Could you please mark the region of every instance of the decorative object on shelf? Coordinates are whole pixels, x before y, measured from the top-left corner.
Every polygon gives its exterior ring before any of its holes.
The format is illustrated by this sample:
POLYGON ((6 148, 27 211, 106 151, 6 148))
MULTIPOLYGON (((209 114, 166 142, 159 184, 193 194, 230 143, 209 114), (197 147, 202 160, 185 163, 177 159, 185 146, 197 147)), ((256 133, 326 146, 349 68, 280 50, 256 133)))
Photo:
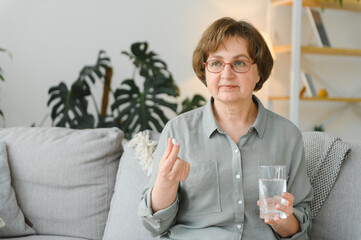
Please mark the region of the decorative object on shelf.
POLYGON ((99 51, 98 58, 96 64, 92 66, 85 66, 80 73, 78 79, 74 82, 68 91, 66 84, 62 82, 58 85, 49 89, 50 98, 47 105, 52 107, 51 117, 54 125, 64 127, 76 128, 81 129, 85 128, 118 127, 124 131, 126 138, 130 139, 135 132, 142 131, 147 129, 154 130, 161 132, 164 126, 169 119, 163 110, 167 109, 176 114, 188 111, 204 105, 206 101, 202 96, 196 95, 191 99, 186 98, 182 103, 181 109, 177 111, 178 105, 176 100, 179 95, 179 88, 174 82, 172 74, 169 71, 165 62, 159 58, 157 54, 149 50, 147 42, 137 42, 132 44, 130 52, 123 51, 122 54, 128 56, 134 65, 133 77, 123 80, 120 86, 113 90, 111 84, 112 69, 110 65, 110 58, 106 56, 105 51, 99 51), (97 81, 103 81, 104 85, 102 111, 99 112, 96 101, 96 98, 91 91, 90 84, 94 84, 97 81), (96 113, 95 115, 88 112, 88 98, 92 98, 96 113), (107 114, 108 96, 111 92, 114 101, 111 105, 111 113, 107 114), (136 83, 136 78, 141 78, 143 85, 142 91, 136 83))
POLYGON ((320 98, 327 98, 328 97, 328 93, 326 89, 321 89, 318 91, 318 95, 316 95, 320 98))

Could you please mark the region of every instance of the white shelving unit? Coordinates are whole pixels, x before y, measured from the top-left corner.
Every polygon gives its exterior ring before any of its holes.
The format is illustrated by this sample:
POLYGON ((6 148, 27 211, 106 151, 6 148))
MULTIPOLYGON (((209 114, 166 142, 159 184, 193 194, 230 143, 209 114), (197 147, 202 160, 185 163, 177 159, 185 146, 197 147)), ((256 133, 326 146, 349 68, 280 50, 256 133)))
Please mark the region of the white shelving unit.
POLYGON ((300 97, 300 82, 301 60, 301 55, 306 54, 336 55, 347 56, 357 56, 361 57, 361 49, 351 49, 327 47, 301 46, 302 22, 302 11, 303 7, 329 8, 361 12, 361 2, 356 0, 343 0, 343 6, 341 7, 338 1, 330 0, 270 0, 270 7, 284 6, 288 6, 292 7, 292 28, 291 45, 274 47, 276 54, 285 53, 291 53, 290 79, 291 83, 290 88, 290 96, 269 96, 269 106, 272 106, 272 101, 285 100, 289 101, 290 113, 289 119, 298 126, 299 124, 299 107, 300 101, 323 101, 336 102, 357 103, 361 103, 361 98, 337 97, 330 98, 308 97, 300 97))

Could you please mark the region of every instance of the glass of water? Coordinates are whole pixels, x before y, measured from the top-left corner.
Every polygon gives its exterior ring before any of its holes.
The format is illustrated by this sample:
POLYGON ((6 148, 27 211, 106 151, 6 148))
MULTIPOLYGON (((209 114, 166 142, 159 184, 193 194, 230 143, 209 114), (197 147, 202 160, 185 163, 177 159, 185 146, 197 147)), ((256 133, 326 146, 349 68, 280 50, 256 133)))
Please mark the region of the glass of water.
POLYGON ((281 197, 283 192, 287 192, 286 181, 286 165, 272 165, 270 166, 259 166, 259 188, 260 218, 267 218, 272 219, 277 216, 284 220, 288 216, 283 212, 276 210, 276 204, 286 204, 286 201, 281 197))

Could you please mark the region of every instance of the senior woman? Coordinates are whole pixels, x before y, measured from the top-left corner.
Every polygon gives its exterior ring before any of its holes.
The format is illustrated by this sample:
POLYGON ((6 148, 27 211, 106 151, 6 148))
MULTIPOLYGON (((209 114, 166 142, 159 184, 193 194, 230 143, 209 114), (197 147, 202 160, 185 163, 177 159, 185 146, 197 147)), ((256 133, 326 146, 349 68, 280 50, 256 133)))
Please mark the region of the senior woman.
POLYGON ((309 204, 312 199, 312 191, 306 171, 301 133, 290 121, 266 109, 253 93, 261 88, 269 76, 273 66, 273 60, 269 50, 262 36, 250 23, 229 18, 221 18, 213 23, 203 34, 193 54, 193 68, 197 76, 207 87, 212 97, 205 106, 181 115, 167 123, 161 135, 155 154, 155 160, 151 179, 142 196, 138 213, 144 225, 153 236, 160 235, 162 239, 243 239, 247 240, 295 239, 308 239, 307 232, 310 226, 309 204), (287 218, 261 219, 258 204, 258 165, 287 165, 287 191, 282 196, 286 201, 285 205, 277 205, 277 209, 287 214, 287 218))

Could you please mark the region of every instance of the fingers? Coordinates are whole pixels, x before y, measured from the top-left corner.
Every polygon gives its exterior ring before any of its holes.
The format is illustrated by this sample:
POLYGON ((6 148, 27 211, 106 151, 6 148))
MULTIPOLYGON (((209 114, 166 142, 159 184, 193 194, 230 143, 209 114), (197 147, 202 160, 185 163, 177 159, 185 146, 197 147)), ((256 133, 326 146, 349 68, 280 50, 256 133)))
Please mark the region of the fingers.
MULTIPOLYGON (((282 194, 282 198, 284 202, 285 203, 279 204, 281 203, 276 204, 276 209, 279 211, 284 212, 287 216, 287 218, 285 219, 281 219, 278 215, 276 216, 272 219, 266 218, 264 221, 265 223, 270 225, 274 228, 278 226, 278 225, 282 225, 286 223, 289 216, 293 214, 293 207, 294 197, 291 193, 285 192, 282 194)), ((259 206, 259 201, 257 203, 259 206)))
POLYGON ((266 218, 264 221, 265 223, 270 225, 274 228, 278 226, 278 225, 282 225, 286 223, 287 219, 282 219, 278 216, 276 216, 272 219, 266 218))
POLYGON ((185 166, 183 178, 182 177, 181 181, 184 181, 188 178, 190 170, 190 164, 187 162, 185 162, 185 166))
POLYGON ((159 165, 159 173, 158 173, 162 178, 164 180, 169 183, 169 182, 173 183, 174 182, 185 181, 187 178, 189 174, 190 170, 190 165, 189 163, 184 161, 178 157, 180 147, 179 143, 175 142, 175 139, 169 138, 168 140, 168 144, 167 148, 162 157, 161 161, 159 165))
POLYGON ((176 142, 174 145, 172 140, 171 139, 171 144, 173 145, 172 149, 167 159, 169 165, 173 166, 178 157, 179 149, 180 147, 179 143, 176 142))
POLYGON ((292 206, 294 201, 294 197, 291 193, 285 192, 283 193, 282 194, 282 198, 286 200, 286 205, 288 206, 292 206))
POLYGON ((162 159, 164 159, 168 158, 169 154, 170 154, 173 147, 172 138, 168 138, 168 143, 167 148, 162 157, 162 159))
POLYGON ((173 144, 172 140, 174 139, 170 138, 168 140, 168 145, 166 150, 162 157, 161 161, 164 163, 163 167, 166 172, 170 172, 173 167, 175 162, 178 157, 179 149, 179 143, 173 144))
POLYGON ((286 214, 287 216, 287 217, 293 214, 293 208, 292 206, 288 206, 281 204, 277 204, 276 207, 277 210, 282 212, 286 214))
POLYGON ((176 180, 181 181, 185 181, 187 178, 189 174, 190 169, 190 165, 189 163, 182 160, 183 159, 178 158, 175 163, 170 173, 170 176, 174 177, 176 180))

